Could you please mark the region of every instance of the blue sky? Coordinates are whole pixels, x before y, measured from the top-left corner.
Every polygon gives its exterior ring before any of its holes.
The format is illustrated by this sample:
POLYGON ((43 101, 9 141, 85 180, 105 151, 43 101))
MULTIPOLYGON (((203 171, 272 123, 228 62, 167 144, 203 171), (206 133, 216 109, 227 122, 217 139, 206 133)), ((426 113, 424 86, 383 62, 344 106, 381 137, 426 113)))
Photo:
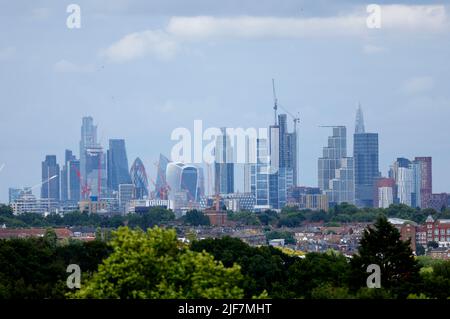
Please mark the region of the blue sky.
POLYGON ((433 192, 450 191, 450 125, 450 92, 448 88, 450 77, 450 8, 446 2, 414 1, 378 2, 381 7, 381 29, 367 29, 366 3, 359 1, 300 1, 252 0, 210 1, 204 0, 134 1, 130 0, 74 1, 38 1, 0 1, 0 84, 1 88, 0 149, 0 202, 7 201, 7 188, 36 185, 40 180, 40 165, 46 154, 55 154, 61 163, 65 148, 72 149, 78 157, 81 119, 85 115, 92 115, 99 128, 101 143, 106 146, 109 138, 125 138, 130 162, 140 156, 152 177, 159 152, 169 154, 174 142, 170 140, 171 131, 179 126, 192 129, 195 118, 203 120, 204 126, 265 127, 273 120, 271 78, 276 78, 279 103, 293 113, 300 112, 300 180, 303 185, 317 185, 317 160, 330 132, 318 125, 347 125, 350 155, 356 108, 359 101, 363 107, 367 131, 378 132, 380 136, 380 170, 384 175, 396 157, 433 156, 433 192), (72 2, 81 7, 81 29, 68 29, 66 6, 72 2))

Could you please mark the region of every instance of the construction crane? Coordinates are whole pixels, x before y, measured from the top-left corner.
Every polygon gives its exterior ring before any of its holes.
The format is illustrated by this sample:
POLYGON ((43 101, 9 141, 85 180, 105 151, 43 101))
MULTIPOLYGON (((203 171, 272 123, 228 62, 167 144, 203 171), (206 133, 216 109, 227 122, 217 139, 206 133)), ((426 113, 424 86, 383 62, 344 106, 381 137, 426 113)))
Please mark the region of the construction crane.
POLYGON ((154 166, 155 165, 157 169, 157 175, 161 181, 162 183, 158 190, 158 185, 154 184, 155 188, 155 192, 159 193, 160 199, 168 199, 168 194, 171 189, 167 182, 165 177, 162 173, 161 171, 160 162, 158 161, 159 162, 154 162, 154 166))
POLYGON ((29 188, 29 190, 32 190, 40 186, 42 186, 47 183, 48 183, 52 180, 58 177, 58 175, 53 175, 55 176, 52 176, 44 181, 37 184, 29 188))
POLYGON ((80 183, 81 187, 81 191, 82 199, 85 199, 90 196, 91 192, 91 188, 88 184, 88 183, 83 181, 83 177, 82 177, 80 172, 73 164, 72 167, 75 171, 80 183))
POLYGON ((277 118, 278 100, 276 94, 275 84, 275 80, 273 78, 272 80, 273 93, 274 103, 274 108, 273 106, 274 112, 274 125, 277 125, 277 118))
POLYGON ((277 125, 277 113, 278 107, 284 111, 293 119, 294 127, 294 131, 296 134, 297 130, 297 126, 300 122, 299 113, 297 113, 298 115, 296 116, 294 115, 281 105, 278 103, 278 99, 276 95, 275 82, 274 78, 273 80, 272 78, 273 93, 274 101, 274 105, 275 121, 275 125, 277 125))

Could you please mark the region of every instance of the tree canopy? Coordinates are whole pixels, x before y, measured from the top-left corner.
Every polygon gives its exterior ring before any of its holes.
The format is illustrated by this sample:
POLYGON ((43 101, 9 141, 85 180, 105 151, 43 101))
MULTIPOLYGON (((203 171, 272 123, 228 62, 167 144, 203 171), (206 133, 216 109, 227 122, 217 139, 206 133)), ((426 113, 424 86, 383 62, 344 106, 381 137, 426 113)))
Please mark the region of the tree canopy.
POLYGON ((149 298, 239 298, 243 296, 243 291, 239 286, 242 279, 239 266, 234 264, 230 267, 226 267, 220 262, 215 261, 212 255, 205 252, 195 252, 190 250, 178 241, 174 230, 167 230, 156 227, 149 229, 145 232, 141 230, 132 230, 127 227, 121 227, 115 233, 111 243, 113 250, 111 254, 99 267, 98 271, 87 282, 83 283, 81 290, 71 296, 78 298, 130 298, 134 299, 149 298))

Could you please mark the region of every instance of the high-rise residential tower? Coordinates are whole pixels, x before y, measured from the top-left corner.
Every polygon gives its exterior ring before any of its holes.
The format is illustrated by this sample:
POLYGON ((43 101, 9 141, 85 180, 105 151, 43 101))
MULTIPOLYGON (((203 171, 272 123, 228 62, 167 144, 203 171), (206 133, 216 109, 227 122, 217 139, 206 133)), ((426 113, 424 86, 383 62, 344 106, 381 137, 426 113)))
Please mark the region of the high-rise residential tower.
POLYGON ((60 200, 60 178, 59 180, 60 169, 55 155, 47 155, 45 159, 42 163, 42 175, 41 198, 44 199, 52 199, 58 201, 60 200))
POLYGON ((366 133, 364 124, 363 113, 360 105, 357 111, 355 126, 353 154, 354 162, 355 186, 355 202, 358 207, 374 207, 374 187, 377 179, 380 175, 379 170, 379 156, 378 133, 366 133))
POLYGON ((215 173, 214 177, 215 183, 215 194, 227 194, 234 193, 234 171, 233 154, 233 150, 231 145, 230 136, 226 132, 226 128, 221 128, 222 134, 216 137, 215 154, 215 160, 214 167, 215 173))
POLYGON ((128 160, 126 151, 125 142, 123 139, 109 139, 109 148, 107 152, 107 175, 108 191, 119 191, 119 184, 131 184, 131 179, 129 171, 128 160))
POLYGON ((405 158, 398 158, 391 167, 389 173, 389 177, 394 179, 396 184, 397 190, 398 202, 412 207, 421 207, 421 191, 420 193, 422 179, 421 174, 421 166, 419 162, 415 161, 411 161, 405 158))
POLYGON ((337 204, 345 202, 354 204, 354 165, 352 157, 347 157, 346 138, 346 126, 333 126, 333 135, 328 138, 328 145, 323 148, 323 156, 318 159, 318 186, 328 197, 331 206, 337 204))
POLYGON ((426 208, 430 207, 429 203, 431 198, 432 192, 432 157, 415 157, 415 162, 418 162, 420 164, 421 174, 421 184, 420 188, 421 198, 421 207, 426 208))

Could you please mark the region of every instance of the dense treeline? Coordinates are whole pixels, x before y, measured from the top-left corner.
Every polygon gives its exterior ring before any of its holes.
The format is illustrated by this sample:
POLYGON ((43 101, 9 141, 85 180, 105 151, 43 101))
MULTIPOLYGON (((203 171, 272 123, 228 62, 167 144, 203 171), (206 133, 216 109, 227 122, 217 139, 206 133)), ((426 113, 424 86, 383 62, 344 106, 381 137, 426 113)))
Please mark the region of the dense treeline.
MULTIPOLYGON (((393 205, 385 209, 376 209, 370 208, 360 209, 347 203, 343 203, 332 208, 328 212, 322 211, 299 210, 295 207, 284 207, 280 214, 272 210, 256 213, 245 211, 228 213, 229 219, 241 225, 280 227, 298 227, 311 222, 323 222, 327 225, 334 226, 349 222, 374 222, 378 216, 394 217, 411 220, 422 224, 429 215, 438 218, 450 218, 450 210, 439 212, 429 209, 415 209, 405 205, 393 205)), ((4 224, 9 228, 28 227, 54 227, 77 226, 86 226, 108 228, 117 228, 121 226, 140 227, 144 229, 157 225, 166 224, 176 219, 172 211, 162 208, 151 208, 148 213, 138 214, 119 215, 109 217, 98 214, 90 214, 78 212, 67 213, 62 216, 58 214, 51 214, 46 217, 40 214, 26 213, 19 215, 13 215, 11 208, 0 204, 0 225, 4 224)), ((177 222, 194 226, 202 225, 209 226, 209 219, 201 211, 191 210, 177 222)))
POLYGON ((450 298, 450 261, 439 261, 424 257, 414 257, 408 242, 401 241, 399 231, 381 216, 372 227, 365 229, 358 254, 350 259, 332 250, 325 253, 308 253, 302 258, 270 246, 252 247, 237 239, 229 237, 194 241, 189 245, 179 243, 175 230, 155 227, 144 231, 121 226, 108 243, 98 240, 90 242, 58 241, 54 232, 48 230, 44 238, 0 240, 0 298, 240 298, 264 297, 277 298, 450 298), (82 286, 80 291, 70 291, 66 286, 66 267, 70 264, 79 264, 82 271, 82 286), (373 264, 380 265, 381 288, 366 288, 367 266, 373 264))
POLYGON ((261 213, 243 212, 229 213, 230 219, 244 225, 259 225, 277 227, 297 227, 301 226, 305 223, 318 222, 323 222, 331 226, 336 226, 342 223, 355 222, 374 222, 378 216, 381 216, 411 220, 418 223, 423 223, 429 214, 434 218, 450 218, 450 210, 438 212, 432 209, 426 209, 412 208, 406 205, 400 204, 391 205, 390 207, 385 209, 379 208, 368 208, 360 209, 353 205, 343 203, 333 207, 327 212, 323 211, 301 210, 295 207, 284 207, 280 213, 270 210, 261 213))
POLYGON ((86 242, 72 241, 63 245, 57 243, 56 235, 49 230, 44 238, 15 239, 5 240, 0 240, 0 299, 37 299, 50 298, 59 299, 64 298, 68 290, 66 286, 66 279, 68 275, 66 271, 68 264, 78 264, 86 277, 96 271, 101 261, 109 255, 112 250, 105 242, 99 241, 86 242))
POLYGON ((25 213, 18 215, 13 215, 11 208, 8 206, 0 206, 0 225, 5 224, 8 228, 31 227, 56 227, 83 226, 109 228, 117 228, 126 225, 130 227, 139 227, 143 229, 167 223, 175 219, 174 213, 170 210, 159 208, 151 208, 148 213, 140 214, 129 214, 124 216, 120 215, 112 216, 103 216, 99 214, 91 214, 79 212, 71 212, 63 215, 55 214, 50 214, 46 216, 34 213, 25 213))

